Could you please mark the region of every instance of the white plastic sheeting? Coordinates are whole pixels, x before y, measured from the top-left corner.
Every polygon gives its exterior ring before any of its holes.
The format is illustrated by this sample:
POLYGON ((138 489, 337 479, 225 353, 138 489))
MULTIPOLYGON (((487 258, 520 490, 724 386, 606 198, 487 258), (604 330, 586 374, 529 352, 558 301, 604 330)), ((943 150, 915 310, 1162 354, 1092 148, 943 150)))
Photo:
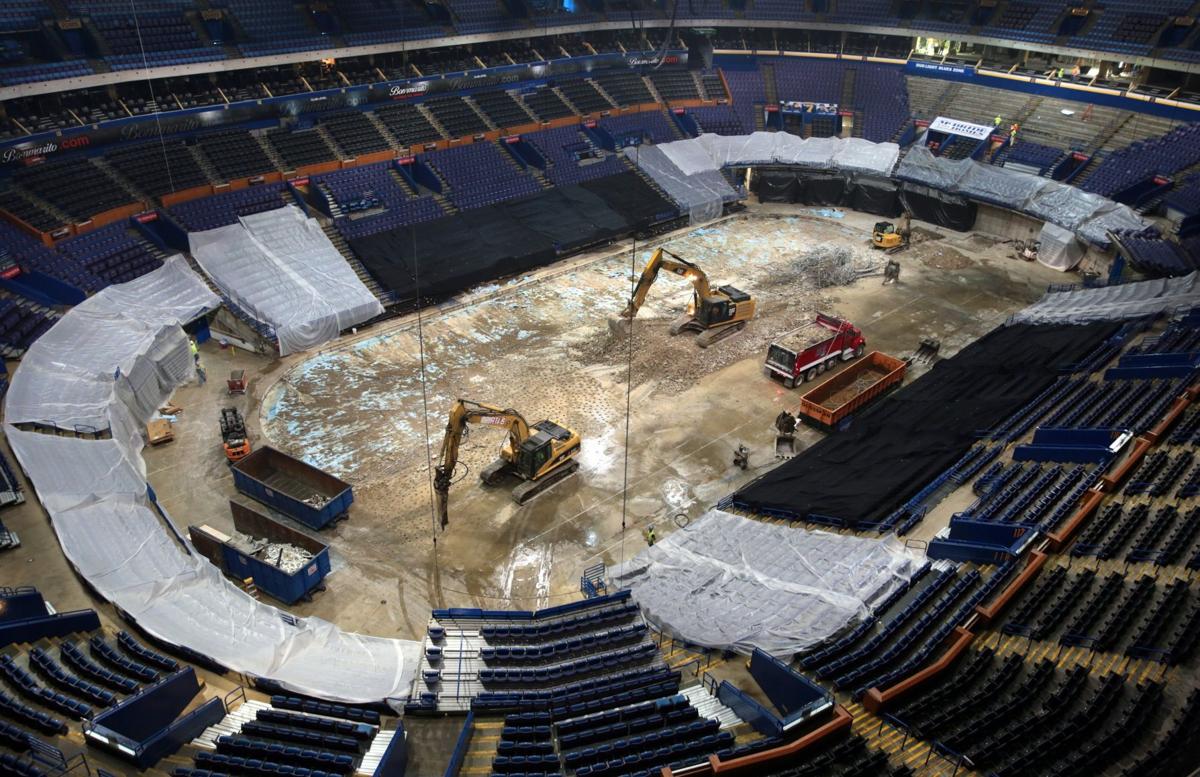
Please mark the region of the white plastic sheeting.
POLYGON ((298 208, 292 206, 241 218, 237 224, 189 235, 191 252, 201 267, 236 305, 258 320, 274 327, 282 356, 309 349, 336 338, 339 332, 383 313, 382 305, 358 278, 350 266, 314 220, 306 218, 298 208))
POLYGON ((6 406, 6 436, 50 516, 66 557, 94 588, 157 639, 201 653, 238 672, 273 680, 292 691, 350 703, 404 700, 422 651, 419 643, 349 634, 317 618, 284 621, 281 612, 248 596, 188 544, 152 501, 145 477, 140 429, 179 382, 193 376, 193 363, 181 324, 218 305, 218 300, 180 258, 174 258, 161 269, 128 284, 110 287, 73 309, 32 347, 15 373, 6 406), (83 418, 97 430, 112 429, 111 439, 89 439, 20 430, 14 424, 33 420, 69 430, 83 418))
POLYGON ((732 166, 790 165, 805 168, 890 175, 899 157, 899 145, 892 143, 874 143, 858 138, 804 138, 784 132, 757 132, 743 136, 721 136, 705 134, 697 138, 657 146, 685 175, 732 166))
POLYGON ((1040 234, 1039 241, 1038 261, 1044 265, 1063 272, 1073 269, 1081 260, 1086 252, 1085 248, 1071 231, 1058 226, 1050 222, 1045 222, 1040 234))
POLYGON ((52 425, 64 430, 103 431, 111 428, 109 408, 117 396, 125 406, 138 408, 139 418, 158 406, 175 386, 194 375, 186 337, 177 325, 195 319, 221 302, 179 256, 173 256, 162 267, 128 283, 109 287, 83 302, 35 342, 24 357, 6 396, 6 421, 10 423, 38 423, 52 425))
POLYGON ((689 222, 694 225, 709 222, 721 216, 724 203, 735 201, 741 197, 717 169, 708 169, 686 174, 656 146, 625 148, 625 155, 651 177, 676 204, 689 214, 689 222))
POLYGON ((1101 320, 1117 320, 1171 312, 1178 309, 1200 307, 1200 273, 1175 278, 1151 280, 1096 288, 1081 288, 1047 293, 1042 299, 1015 314, 1014 321, 1018 323, 1079 323, 1101 320))
POLYGON ((1110 231, 1141 231, 1152 225, 1127 206, 1113 202, 1097 194, 1085 192, 1074 187, 1027 173, 984 164, 969 159, 950 160, 935 156, 924 145, 916 145, 910 149, 896 171, 896 178, 926 185, 947 193, 958 194, 1027 214, 1069 230, 1094 245, 1106 247, 1111 243, 1107 235, 1110 231))
POLYGON ((868 539, 759 522, 713 509, 683 530, 677 531, 627 562, 608 571, 614 586, 631 588, 646 617, 681 638, 699 645, 748 653, 756 647, 780 657, 808 648, 862 617, 912 576, 923 561, 894 538, 868 539))

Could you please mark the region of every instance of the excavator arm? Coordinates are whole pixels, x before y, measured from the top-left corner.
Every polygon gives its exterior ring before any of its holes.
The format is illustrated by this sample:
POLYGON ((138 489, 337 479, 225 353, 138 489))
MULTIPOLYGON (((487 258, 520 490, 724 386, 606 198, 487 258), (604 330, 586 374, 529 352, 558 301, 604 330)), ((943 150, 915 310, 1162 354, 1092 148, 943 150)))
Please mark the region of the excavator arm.
POLYGON ((697 301, 710 296, 711 290, 707 276, 699 266, 660 247, 655 251, 643 270, 627 306, 620 316, 624 319, 631 319, 635 317, 643 304, 650 288, 657 279, 659 272, 664 269, 687 280, 692 283, 697 301))
POLYGON ((505 428, 509 436, 512 450, 518 450, 521 444, 530 436, 529 425, 518 412, 468 400, 458 399, 452 407, 447 424, 440 452, 439 463, 435 466, 434 483, 438 516, 442 529, 448 525, 448 492, 458 460, 460 445, 469 424, 484 424, 505 428))

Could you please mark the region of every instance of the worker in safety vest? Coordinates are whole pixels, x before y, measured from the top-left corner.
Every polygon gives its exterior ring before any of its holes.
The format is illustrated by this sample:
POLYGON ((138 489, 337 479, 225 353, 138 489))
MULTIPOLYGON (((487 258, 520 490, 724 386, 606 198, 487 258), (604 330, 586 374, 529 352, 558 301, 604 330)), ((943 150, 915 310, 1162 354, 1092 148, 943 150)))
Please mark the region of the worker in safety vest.
POLYGON ((656 539, 653 525, 649 525, 645 531, 644 535, 648 546, 651 547, 655 544, 656 539))
POLYGON ((190 351, 196 364, 199 364, 199 359, 200 359, 198 346, 195 339, 189 338, 189 343, 190 351))
POLYGON ((1001 125, 1003 120, 1001 116, 997 115, 994 119, 994 126, 998 129, 1001 125))

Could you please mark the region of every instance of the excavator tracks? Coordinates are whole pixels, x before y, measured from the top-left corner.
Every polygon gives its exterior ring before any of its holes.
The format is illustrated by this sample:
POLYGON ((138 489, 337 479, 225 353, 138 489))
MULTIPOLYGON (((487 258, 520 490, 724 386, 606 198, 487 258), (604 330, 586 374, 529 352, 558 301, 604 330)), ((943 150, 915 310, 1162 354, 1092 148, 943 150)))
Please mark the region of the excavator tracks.
POLYGON ((524 505, 536 497, 577 472, 580 464, 576 461, 572 461, 557 470, 535 481, 524 481, 513 489, 512 496, 515 502, 520 505, 524 505))

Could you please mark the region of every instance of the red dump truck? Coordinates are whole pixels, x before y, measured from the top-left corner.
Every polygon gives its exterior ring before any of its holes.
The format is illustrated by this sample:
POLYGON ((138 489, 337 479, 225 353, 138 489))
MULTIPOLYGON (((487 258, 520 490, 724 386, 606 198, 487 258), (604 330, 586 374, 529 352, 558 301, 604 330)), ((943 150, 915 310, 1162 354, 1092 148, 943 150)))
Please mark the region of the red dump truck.
POLYGON ((765 367, 768 375, 781 379, 786 387, 792 388, 798 383, 812 380, 841 361, 848 361, 861 355, 865 348, 866 341, 859 329, 846 320, 818 313, 814 321, 784 335, 769 346, 765 367))

